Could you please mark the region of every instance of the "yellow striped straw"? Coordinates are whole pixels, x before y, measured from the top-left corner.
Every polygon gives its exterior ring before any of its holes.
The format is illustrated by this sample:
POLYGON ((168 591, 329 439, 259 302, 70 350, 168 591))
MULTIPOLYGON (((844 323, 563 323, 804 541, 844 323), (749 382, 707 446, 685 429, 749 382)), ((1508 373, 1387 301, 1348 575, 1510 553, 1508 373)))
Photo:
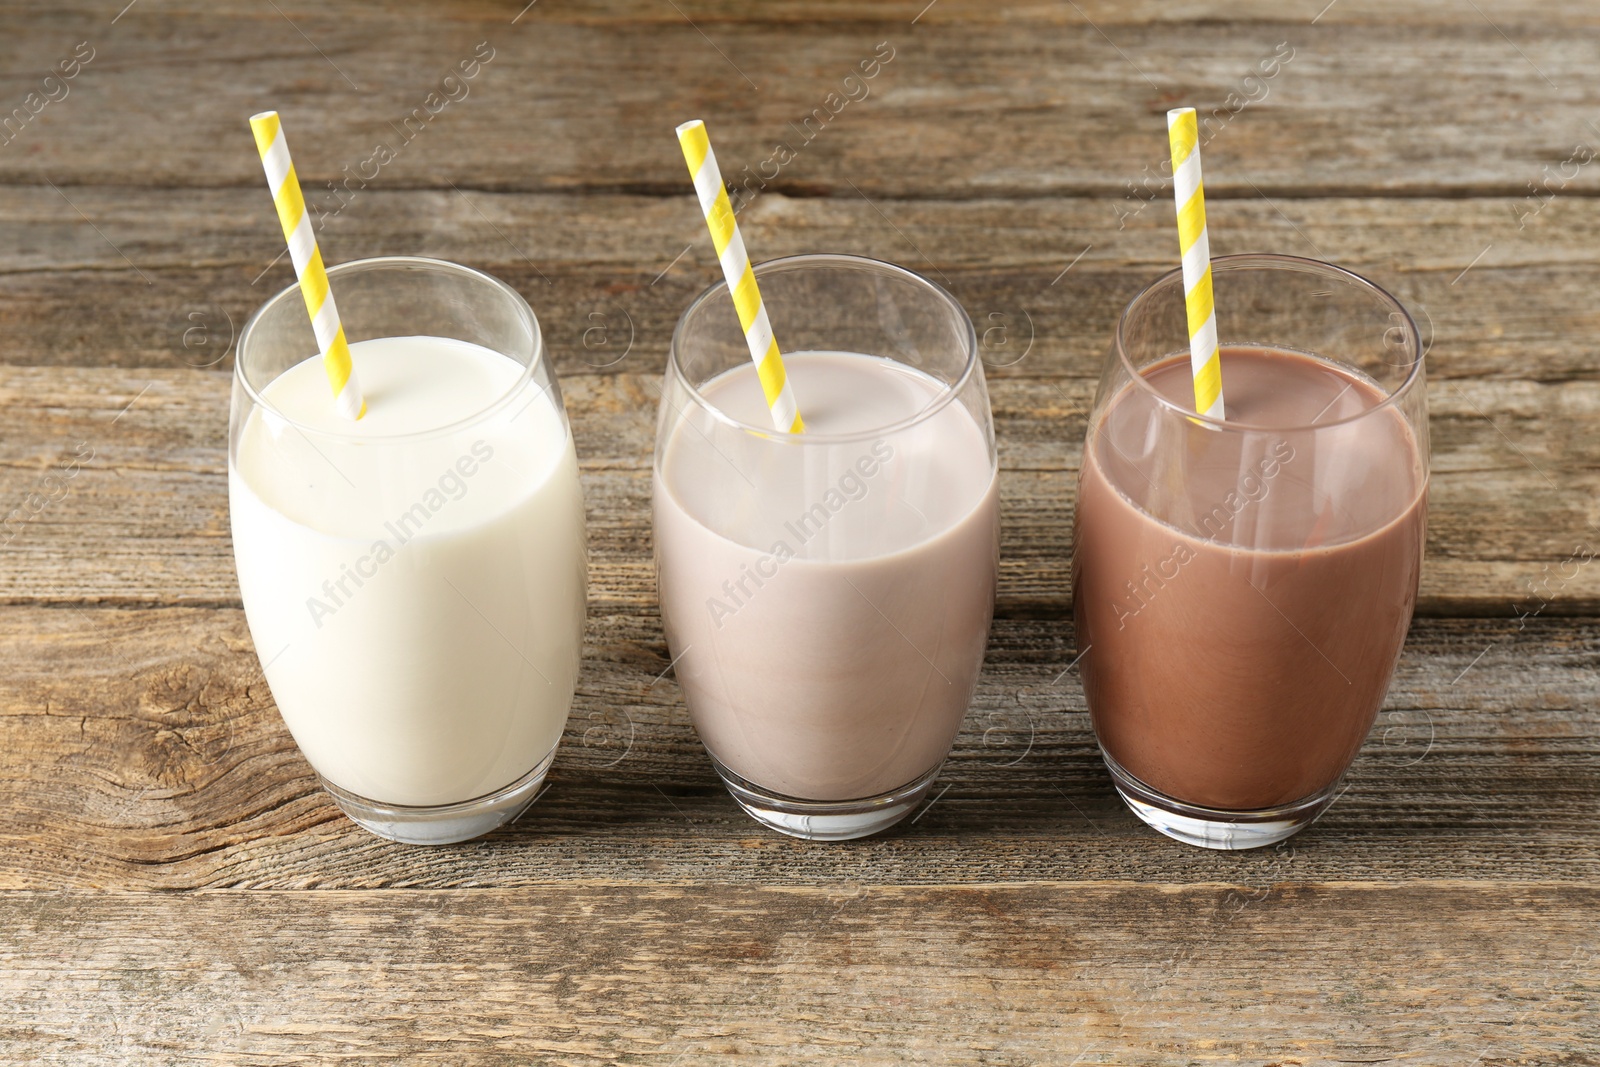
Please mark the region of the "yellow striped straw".
POLYGON ((1196 113, 1193 108, 1180 108, 1167 111, 1170 145, 1194 387, 1196 412, 1219 419, 1224 417, 1220 355, 1215 316, 1196 113))
POLYGON ((784 366, 722 178, 702 120, 693 120, 675 128, 730 292, 777 430, 801 434, 805 428, 786 378, 784 366))
POLYGON ((367 410, 355 375, 349 349, 297 177, 277 112, 269 111, 252 116, 250 122, 269 185, 334 397, 337 412, 349 419, 358 421, 367 410))

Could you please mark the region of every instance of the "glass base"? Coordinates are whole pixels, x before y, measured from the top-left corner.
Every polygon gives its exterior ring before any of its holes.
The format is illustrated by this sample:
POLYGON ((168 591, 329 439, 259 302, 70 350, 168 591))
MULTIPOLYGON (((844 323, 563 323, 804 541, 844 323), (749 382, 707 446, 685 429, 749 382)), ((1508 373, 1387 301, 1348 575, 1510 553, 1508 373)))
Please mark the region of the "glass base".
POLYGON ((814 801, 774 793, 745 780, 712 757, 712 763, 729 792, 746 813, 762 825, 787 835, 811 841, 843 841, 869 836, 887 829, 899 822, 914 810, 926 795, 942 766, 941 762, 909 784, 874 797, 842 801, 814 801))
POLYGON ((319 775, 320 784, 349 818, 368 831, 389 840, 407 844, 434 845, 456 843, 479 837, 517 819, 534 801, 553 761, 553 750, 532 770, 511 784, 484 796, 456 803, 433 806, 409 806, 380 803, 346 791, 319 775))
POLYGON ((1101 752, 1118 793, 1127 805, 1143 822, 1164 835, 1187 844, 1214 850, 1245 850, 1277 844, 1310 825, 1326 810, 1337 794, 1339 780, 1309 797, 1292 803, 1271 808, 1242 811, 1217 810, 1186 803, 1161 794, 1126 771, 1102 748, 1101 752))

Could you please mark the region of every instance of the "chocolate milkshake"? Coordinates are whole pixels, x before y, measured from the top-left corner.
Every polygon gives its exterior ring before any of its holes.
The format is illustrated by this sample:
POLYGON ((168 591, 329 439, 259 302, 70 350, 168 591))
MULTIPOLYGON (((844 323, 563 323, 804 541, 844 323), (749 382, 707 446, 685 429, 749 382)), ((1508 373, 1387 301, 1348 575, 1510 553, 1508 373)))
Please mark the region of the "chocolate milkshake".
MULTIPOLYGON (((1096 736, 1109 759, 1150 790, 1184 804, 1234 813, 1290 805, 1331 787, 1351 763, 1381 706, 1411 618, 1424 544, 1426 468, 1413 428, 1376 383, 1340 365, 1300 352, 1226 344, 1221 351, 1228 429, 1182 417, 1134 381, 1105 403, 1089 433, 1079 483, 1073 576, 1080 667, 1096 736)), ((1173 405, 1192 410, 1193 387, 1186 355, 1147 366, 1144 381, 1173 405)))

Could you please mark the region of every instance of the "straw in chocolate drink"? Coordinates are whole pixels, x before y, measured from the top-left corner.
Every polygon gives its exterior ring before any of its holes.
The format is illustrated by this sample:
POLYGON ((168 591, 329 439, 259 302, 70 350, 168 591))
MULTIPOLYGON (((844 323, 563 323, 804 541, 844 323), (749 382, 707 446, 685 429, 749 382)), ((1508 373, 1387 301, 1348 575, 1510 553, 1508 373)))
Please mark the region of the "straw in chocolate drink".
POLYGON ((1196 114, 1194 108, 1177 108, 1167 112, 1187 317, 1196 412, 1219 419, 1224 417, 1220 352, 1216 327, 1196 114))

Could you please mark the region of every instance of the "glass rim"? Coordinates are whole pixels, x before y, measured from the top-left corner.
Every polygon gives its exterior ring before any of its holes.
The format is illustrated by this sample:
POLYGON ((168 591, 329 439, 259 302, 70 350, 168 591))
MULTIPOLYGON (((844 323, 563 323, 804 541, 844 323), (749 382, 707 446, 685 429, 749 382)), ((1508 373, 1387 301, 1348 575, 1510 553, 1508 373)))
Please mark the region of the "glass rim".
POLYGON ((1419 329, 1409 310, 1382 286, 1346 268, 1320 260, 1277 253, 1246 253, 1213 257, 1210 265, 1213 273, 1255 268, 1331 275, 1375 294, 1400 316, 1415 357, 1404 379, 1392 390, 1386 389, 1382 400, 1371 407, 1341 419, 1303 424, 1259 424, 1209 416, 1174 402, 1157 390, 1133 363, 1124 340, 1125 327, 1131 315, 1144 304, 1154 299, 1154 293, 1176 283, 1182 292, 1182 267, 1167 271, 1133 297, 1118 318, 1113 343, 1118 360, 1131 379, 1131 387, 1141 390, 1167 412, 1213 429, 1240 432, 1313 432, 1358 422, 1396 405, 1424 379, 1425 355, 1419 329))
POLYGON ((509 298, 514 309, 528 327, 533 347, 532 359, 522 364, 520 373, 504 392, 482 408, 453 422, 424 430, 390 434, 352 434, 315 427, 287 415, 263 397, 244 369, 244 356, 251 336, 266 312, 288 298, 300 298, 300 285, 298 279, 267 299, 248 319, 240 333, 235 359, 234 377, 252 402, 300 432, 331 441, 373 444, 393 444, 457 433, 490 417, 518 397, 546 356, 541 327, 531 307, 523 296, 507 283, 482 271, 449 261, 419 256, 381 256, 347 261, 326 267, 331 295, 334 279, 339 275, 389 268, 423 268, 470 278, 486 284, 509 298))
POLYGON ((838 434, 823 434, 807 431, 797 434, 780 431, 769 424, 756 425, 733 417, 709 401, 684 372, 678 357, 686 322, 707 302, 720 293, 729 300, 727 280, 719 280, 702 291, 679 316, 669 347, 666 373, 684 389, 690 400, 716 420, 732 428, 786 444, 805 445, 833 445, 871 439, 913 428, 939 412, 966 388, 979 365, 976 329, 964 307, 947 290, 917 272, 890 262, 846 253, 805 253, 768 260, 751 266, 757 279, 770 274, 828 266, 879 270, 909 281, 928 290, 954 312, 965 327, 965 356, 960 373, 949 383, 922 372, 940 386, 936 395, 913 415, 893 423, 863 431, 838 434))

